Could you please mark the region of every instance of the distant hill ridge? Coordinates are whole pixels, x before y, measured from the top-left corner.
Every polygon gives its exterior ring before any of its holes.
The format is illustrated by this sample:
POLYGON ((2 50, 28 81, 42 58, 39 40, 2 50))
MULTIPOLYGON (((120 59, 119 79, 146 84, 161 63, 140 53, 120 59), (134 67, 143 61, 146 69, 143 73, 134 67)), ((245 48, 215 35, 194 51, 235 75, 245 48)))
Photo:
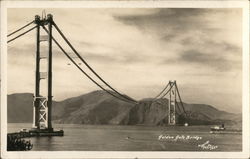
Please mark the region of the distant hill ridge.
MULTIPOLYGON (((84 124, 104 124, 127 125, 163 125, 167 124, 168 117, 167 115, 168 109, 166 105, 168 101, 167 99, 160 99, 155 102, 150 98, 140 100, 139 104, 134 105, 117 99, 102 91, 94 91, 89 93, 75 97, 69 98, 62 101, 53 101, 52 116, 53 121, 59 123, 84 124)), ((189 104, 183 103, 188 115, 188 119, 180 112, 178 112, 177 116, 179 123, 186 121, 192 124, 213 124, 222 123, 235 124, 241 122, 241 115, 221 111, 209 105, 201 104, 189 104)), ((29 93, 18 93, 9 95, 7 100, 8 106, 7 108, 8 112, 8 123, 31 123, 33 118, 33 94, 29 93)))

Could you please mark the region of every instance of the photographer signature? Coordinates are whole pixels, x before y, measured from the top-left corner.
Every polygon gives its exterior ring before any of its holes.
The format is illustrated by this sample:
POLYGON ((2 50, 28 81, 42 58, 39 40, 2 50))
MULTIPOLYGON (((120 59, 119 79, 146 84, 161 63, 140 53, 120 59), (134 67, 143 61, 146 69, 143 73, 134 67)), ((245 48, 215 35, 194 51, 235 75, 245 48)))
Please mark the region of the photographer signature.
POLYGON ((198 147, 202 148, 204 150, 213 150, 218 148, 218 146, 217 145, 213 145, 209 143, 211 141, 206 141, 205 143, 201 144, 198 145, 198 147))

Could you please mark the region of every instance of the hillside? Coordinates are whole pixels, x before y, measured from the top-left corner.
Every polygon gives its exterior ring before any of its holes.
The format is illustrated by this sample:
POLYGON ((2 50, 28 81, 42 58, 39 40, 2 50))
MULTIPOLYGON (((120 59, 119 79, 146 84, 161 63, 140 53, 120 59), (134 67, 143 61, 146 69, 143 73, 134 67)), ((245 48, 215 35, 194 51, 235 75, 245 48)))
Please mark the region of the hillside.
POLYGON ((52 113, 54 114, 53 119, 57 120, 56 122, 64 123, 87 124, 126 124, 125 121, 129 112, 133 105, 116 99, 105 92, 101 91, 95 91, 90 93, 76 97, 67 99, 60 102, 56 102, 52 113))
POLYGON ((29 93, 17 93, 19 94, 14 94, 8 95, 7 100, 7 122, 10 123, 31 123, 33 118, 33 94, 29 93))
MULTIPOLYGON (((131 125, 165 125, 168 119, 167 114, 168 110, 166 106, 168 99, 160 99, 154 102, 150 98, 141 100, 138 104, 134 105, 116 99, 103 91, 95 91, 80 96, 71 98, 61 101, 53 101, 52 116, 53 122, 62 123, 85 124, 108 124, 131 125)), ((211 106, 202 104, 189 104, 183 103, 188 115, 188 122, 194 124, 204 124, 227 123, 233 124, 241 122, 241 116, 223 111, 221 111, 211 106)), ((27 122, 31 123, 33 110, 32 106, 33 100, 33 95, 29 93, 22 93, 18 94, 14 94, 8 95, 8 123, 27 122)), ((181 112, 177 112, 181 115, 177 114, 177 118, 180 123, 187 121, 181 112)))

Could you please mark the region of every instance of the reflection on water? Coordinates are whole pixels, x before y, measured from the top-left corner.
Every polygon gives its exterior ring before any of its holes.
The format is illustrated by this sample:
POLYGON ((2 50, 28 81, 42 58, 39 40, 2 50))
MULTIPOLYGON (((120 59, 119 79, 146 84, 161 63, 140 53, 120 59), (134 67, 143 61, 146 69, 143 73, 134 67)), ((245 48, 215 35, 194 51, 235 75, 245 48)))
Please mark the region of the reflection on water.
MULTIPOLYGON (((65 134, 63 137, 37 137, 29 138, 32 142, 34 146, 32 150, 35 151, 102 151, 242 151, 242 134, 209 134, 210 126, 194 126, 184 127, 178 126, 174 127, 138 126, 125 126, 103 125, 88 125, 66 124, 62 125, 58 124, 54 124, 55 129, 63 129, 65 134), (189 136, 198 136, 200 140, 181 140, 181 138, 177 140, 159 140, 160 135, 176 137, 181 136, 185 138, 189 136), (210 145, 216 146, 216 149, 208 150, 210 149, 202 149, 199 145, 206 143, 212 144, 210 145)), ((22 128, 30 129, 31 124, 19 124, 8 124, 8 132, 14 132, 18 131, 22 128)))

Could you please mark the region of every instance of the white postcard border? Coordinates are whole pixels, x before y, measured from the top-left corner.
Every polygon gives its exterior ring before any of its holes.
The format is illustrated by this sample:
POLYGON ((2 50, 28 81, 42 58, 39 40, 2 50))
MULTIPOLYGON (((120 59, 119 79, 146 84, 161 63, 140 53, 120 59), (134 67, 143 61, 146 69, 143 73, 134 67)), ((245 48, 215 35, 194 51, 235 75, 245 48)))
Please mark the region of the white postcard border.
POLYGON ((136 158, 134 157, 141 158, 249 158, 249 72, 249 1, 2 1, 1 4, 1 76, 1 144, 1 156, 4 158, 136 158), (197 152, 169 151, 165 152, 161 151, 52 151, 39 151, 17 152, 7 152, 6 149, 7 121, 7 49, 6 41, 7 25, 7 9, 10 8, 107 8, 111 8, 186 8, 243 8, 243 66, 243 76, 242 80, 243 84, 242 88, 243 118, 242 134, 243 138, 243 152, 197 152))

